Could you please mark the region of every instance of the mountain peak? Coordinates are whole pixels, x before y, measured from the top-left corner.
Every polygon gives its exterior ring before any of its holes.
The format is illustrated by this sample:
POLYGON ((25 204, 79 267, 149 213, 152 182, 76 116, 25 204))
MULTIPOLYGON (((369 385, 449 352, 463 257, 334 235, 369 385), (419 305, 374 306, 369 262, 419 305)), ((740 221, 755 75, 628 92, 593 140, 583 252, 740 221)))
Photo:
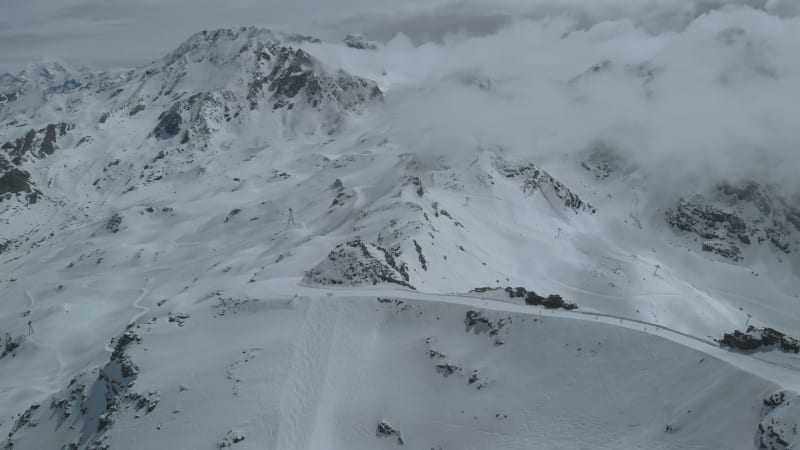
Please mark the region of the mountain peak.
MULTIPOLYGON (((267 29, 250 27, 237 29, 220 29, 196 33, 163 59, 133 74, 141 81, 137 86, 123 86, 123 90, 132 95, 140 110, 149 102, 157 102, 160 108, 168 108, 171 113, 161 117, 168 117, 171 123, 196 123, 198 107, 202 110, 206 99, 215 103, 210 109, 228 111, 226 121, 246 110, 282 111, 282 121, 292 129, 300 125, 307 130, 321 128, 327 133, 333 132, 343 120, 344 114, 373 99, 382 98, 382 93, 375 82, 325 65, 311 54, 296 45, 307 43, 322 43, 319 39, 304 35, 280 33, 267 29), (296 106, 305 106, 309 114, 296 110, 296 106), (178 115, 185 116, 178 122, 178 115)), ((173 137, 176 133, 156 133, 157 136, 173 137)), ((201 128, 208 128, 206 119, 201 117, 201 122, 206 122, 201 128)))
POLYGON ((25 81, 9 73, 2 73, 0 76, 0 96, 6 97, 9 96, 15 96, 18 91, 25 85, 25 81))
POLYGON ((36 89, 44 91, 61 91, 70 90, 78 87, 82 84, 78 81, 79 74, 58 61, 49 60, 30 64, 15 75, 10 73, 0 73, 0 101, 13 101, 23 92, 29 89, 36 89))
POLYGON ((77 75, 75 71, 69 68, 61 62, 53 60, 49 60, 36 63, 30 64, 15 77, 27 85, 47 89, 63 86, 71 82, 77 83, 75 79, 77 75))
POLYGON ((224 28, 208 30, 203 30, 192 35, 161 61, 164 66, 170 65, 186 55, 194 59, 202 59, 214 53, 230 54, 232 49, 242 52, 259 44, 273 46, 283 43, 287 44, 310 43, 321 43, 322 41, 314 37, 304 35, 279 32, 264 28, 252 27, 243 27, 239 28, 224 28))

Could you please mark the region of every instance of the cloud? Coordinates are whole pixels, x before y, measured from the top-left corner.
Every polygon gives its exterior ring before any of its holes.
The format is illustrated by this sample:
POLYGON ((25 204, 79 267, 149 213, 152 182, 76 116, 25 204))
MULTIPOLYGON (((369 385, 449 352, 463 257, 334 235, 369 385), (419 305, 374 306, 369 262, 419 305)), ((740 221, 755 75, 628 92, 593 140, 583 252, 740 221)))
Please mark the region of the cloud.
POLYGON ((602 141, 635 165, 653 190, 687 195, 720 182, 754 179, 775 184, 787 191, 800 191, 796 173, 800 160, 800 64, 794 55, 800 54, 800 18, 776 16, 765 8, 729 7, 709 10, 707 1, 684 22, 660 29, 654 22, 622 17, 591 23, 573 14, 516 19, 489 35, 454 33, 421 45, 403 36, 390 41, 377 53, 358 53, 330 61, 383 82, 388 89, 385 110, 374 116, 375 128, 389 126, 396 142, 427 155, 452 155, 481 146, 501 146, 514 156, 542 162, 580 153, 602 141))
POLYGON ((459 2, 411 0, 400 2, 384 0, 296 0, 292 2, 240 0, 222 3, 205 0, 144 1, 140 2, 68 0, 56 8, 43 0, 7 0, 0 23, 0 51, 4 56, 1 71, 46 57, 102 67, 142 64, 161 57, 198 29, 252 24, 314 34, 334 41, 353 31, 384 43, 377 52, 361 52, 329 46, 316 52, 325 62, 377 80, 388 91, 384 109, 370 112, 375 128, 387 129, 406 148, 442 155, 482 145, 501 146, 517 156, 543 161, 569 154, 577 155, 598 142, 604 142, 638 166, 655 189, 681 189, 686 180, 713 182, 726 179, 756 178, 782 184, 787 190, 800 188, 794 172, 800 165, 800 110, 799 101, 800 8, 795 0, 491 0, 459 2))
MULTIPOLYGON (((247 25, 261 26, 303 33, 330 35, 339 31, 327 24, 342 21, 354 15, 382 11, 387 15, 400 8, 388 0, 339 0, 328 2, 316 0, 232 0, 223 2, 208 0, 139 0, 135 2, 119 0, 63 0, 56 5, 46 0, 4 0, 0 25, 0 54, 5 55, 0 64, 0 71, 17 71, 26 64, 38 61, 44 57, 61 59, 73 65, 87 65, 98 67, 141 65, 164 55, 192 34, 200 30, 247 25)), ((406 0, 403 7, 436 3, 431 1, 406 0)))
POLYGON ((577 28, 586 30, 602 22, 626 20, 651 33, 682 29, 700 15, 717 10, 742 5, 786 17, 800 15, 800 7, 795 0, 610 0, 479 0, 462 1, 436 0, 291 0, 232 0, 224 2, 208 0, 62 0, 55 5, 49 0, 5 0, 0 18, 0 71, 17 71, 24 65, 44 57, 61 59, 73 65, 87 65, 99 67, 140 65, 158 58, 172 49, 194 32, 204 29, 248 25, 263 26, 317 35, 334 40, 353 32, 365 34, 374 39, 388 41, 401 32, 417 44, 428 41, 440 42, 446 34, 489 35, 514 19, 547 20, 554 17, 568 18, 575 21, 577 28))

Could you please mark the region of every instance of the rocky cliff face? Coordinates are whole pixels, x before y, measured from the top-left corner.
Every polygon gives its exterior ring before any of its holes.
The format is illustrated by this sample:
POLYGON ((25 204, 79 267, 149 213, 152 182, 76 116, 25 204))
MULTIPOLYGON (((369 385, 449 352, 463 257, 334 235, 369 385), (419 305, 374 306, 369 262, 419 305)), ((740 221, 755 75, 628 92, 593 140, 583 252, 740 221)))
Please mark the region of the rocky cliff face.
POLYGON ((733 261, 743 261, 743 250, 759 244, 765 244, 784 254, 790 254, 800 249, 800 205, 781 195, 772 187, 750 182, 740 185, 719 184, 709 196, 696 195, 688 199, 682 197, 675 206, 666 212, 666 220, 672 228, 679 232, 699 238, 704 251, 712 252, 733 261))
POLYGON ((576 213, 580 212, 595 213, 596 209, 591 205, 585 202, 576 194, 545 171, 530 163, 524 164, 510 164, 502 160, 498 160, 497 164, 500 172, 506 177, 521 183, 521 188, 526 195, 532 195, 537 192, 541 194, 556 206, 560 206, 576 213))
POLYGON ((197 33, 164 59, 130 75, 136 87, 123 86, 119 95, 135 105, 146 107, 151 103, 167 106, 161 113, 158 131, 156 137, 164 138, 176 136, 180 127, 178 116, 190 127, 208 132, 210 122, 221 126, 226 122, 246 120, 247 111, 272 111, 281 115, 287 128, 292 130, 311 115, 319 124, 319 130, 332 135, 341 124, 347 113, 355 111, 370 101, 382 99, 382 93, 375 82, 324 65, 308 51, 297 46, 321 43, 318 39, 307 36, 284 34, 256 28, 243 28, 238 30, 224 29, 197 33))

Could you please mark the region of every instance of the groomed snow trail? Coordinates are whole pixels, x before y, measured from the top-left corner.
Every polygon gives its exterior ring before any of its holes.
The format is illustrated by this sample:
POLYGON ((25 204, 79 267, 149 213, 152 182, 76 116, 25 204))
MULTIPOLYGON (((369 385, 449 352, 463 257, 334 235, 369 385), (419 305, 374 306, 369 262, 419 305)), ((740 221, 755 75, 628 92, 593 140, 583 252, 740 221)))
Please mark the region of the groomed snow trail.
POLYGON ((721 347, 709 338, 694 336, 651 322, 601 313, 582 311, 549 310, 541 307, 518 304, 476 296, 456 294, 435 294, 390 287, 367 287, 355 288, 333 287, 317 287, 304 284, 298 279, 289 278, 265 281, 273 291, 282 293, 297 292, 305 296, 324 296, 337 299, 379 297, 458 304, 484 310, 499 311, 595 322, 617 327, 621 327, 660 337, 704 353, 726 362, 739 369, 776 384, 785 389, 800 393, 800 372, 781 365, 745 354, 729 351, 721 347))
POLYGON ((278 431, 276 448, 289 450, 309 448, 312 432, 317 421, 318 402, 322 395, 328 361, 327 356, 330 349, 338 318, 338 313, 330 314, 330 307, 326 308, 323 304, 326 299, 302 299, 307 303, 303 325, 294 338, 296 345, 288 373, 288 386, 281 399, 280 412, 280 423, 278 431))

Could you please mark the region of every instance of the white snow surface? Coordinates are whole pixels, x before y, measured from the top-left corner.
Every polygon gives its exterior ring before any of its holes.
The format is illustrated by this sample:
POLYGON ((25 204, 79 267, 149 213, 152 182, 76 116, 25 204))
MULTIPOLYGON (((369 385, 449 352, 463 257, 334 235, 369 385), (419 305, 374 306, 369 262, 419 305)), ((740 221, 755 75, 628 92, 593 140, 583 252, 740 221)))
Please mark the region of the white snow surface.
MULTIPOLYGON (((734 8, 699 18, 684 33, 647 36, 625 57, 605 63, 615 41, 592 44, 605 30, 570 30, 560 47, 536 62, 491 53, 500 41, 521 50, 541 36, 563 34, 566 24, 513 24, 493 35, 419 46, 397 40, 366 50, 253 28, 198 34, 160 61, 129 71, 94 73, 57 67, 59 75, 35 82, 33 69, 11 83, 17 96, 0 104, 0 142, 24 142, 28 132, 63 122, 72 125, 57 137, 53 154, 37 153, 46 132, 35 133, 33 148, 15 164, 41 194, 34 203, 20 193, 0 202, 0 352, 11 338, 20 345, 0 360, 0 434, 11 449, 102 448, 366 449, 411 448, 749 449, 767 441, 777 449, 800 445, 800 357, 776 349, 745 354, 720 347, 716 340, 748 323, 800 337, 798 230, 790 223, 774 225, 791 246, 784 252, 768 241, 743 245, 739 262, 703 250, 701 236, 669 227, 664 215, 680 198, 702 193, 726 211, 738 210, 709 193, 715 183, 750 180, 769 185, 760 168, 728 170, 728 158, 751 155, 741 148, 659 170, 669 128, 655 126, 670 117, 684 130, 676 156, 735 143, 738 137, 723 134, 738 118, 710 118, 705 130, 673 117, 675 103, 692 98, 709 111, 738 92, 737 102, 751 100, 752 127, 775 132, 762 144, 781 149, 798 131, 773 112, 775 104, 797 117, 784 90, 800 73, 787 62, 770 82, 758 54, 777 60, 798 48, 786 18, 758 16, 760 27, 735 28, 754 13, 734 8), (279 48, 303 49, 312 58, 289 77, 321 79, 319 92, 303 85, 291 108, 274 106, 281 98, 270 88, 252 89, 275 71, 279 48), (497 292, 467 293, 476 287, 523 286, 542 295, 558 294, 579 306, 574 311, 547 310, 497 292), (736 50, 704 65, 701 80, 686 76, 681 49, 717 38, 736 50), (609 105, 609 92, 621 95, 620 114, 571 130, 609 105), (705 99, 694 96, 723 72, 730 77, 705 99), (178 133, 163 133, 163 119, 171 110, 180 116, 178 133), (603 178, 580 164, 599 158, 611 168, 603 178), (687 84, 680 98, 668 96, 679 79, 687 84), (458 63, 475 51, 481 67, 458 63), (786 399, 770 407, 764 400, 782 392, 786 399), (755 59, 733 69, 741 51, 755 59), (383 421, 398 433, 386 435, 376 432, 383 421), (488 321, 469 325, 469 310, 488 321), (753 43, 773 42, 752 54, 753 43), (715 157, 724 162, 702 172, 715 157), (383 93, 372 97, 371 80, 383 93)), ((789 184, 778 193, 797 206, 789 184)), ((11 162, 13 145, 0 153, 11 162)))

